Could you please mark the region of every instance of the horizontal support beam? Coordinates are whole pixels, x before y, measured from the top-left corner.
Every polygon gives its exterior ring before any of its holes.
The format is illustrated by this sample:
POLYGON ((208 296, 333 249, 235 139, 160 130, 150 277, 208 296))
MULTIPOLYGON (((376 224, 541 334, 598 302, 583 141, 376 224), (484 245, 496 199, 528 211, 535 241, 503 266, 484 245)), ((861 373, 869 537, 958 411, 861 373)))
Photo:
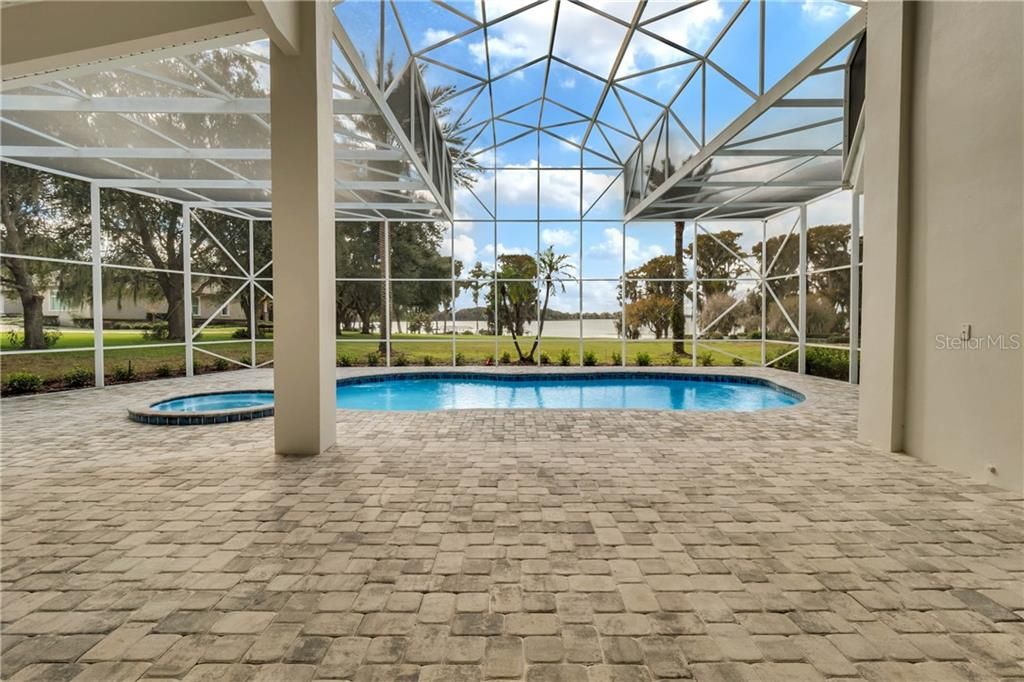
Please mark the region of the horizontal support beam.
MULTIPOLYGON (((31 95, 1 94, 0 99, 0 111, 39 112, 126 113, 162 114, 270 114, 270 98, 247 98, 225 99, 214 97, 99 97, 88 99, 59 95, 31 95)), ((379 113, 373 103, 368 100, 353 100, 335 99, 333 103, 335 115, 361 114, 368 115, 379 113)))
MULTIPOLYGON (((440 210, 439 206, 432 202, 396 202, 392 203, 382 202, 336 202, 333 207, 337 210, 347 210, 351 211, 366 210, 388 210, 395 211, 418 210, 440 210)), ((271 209, 271 202, 267 201, 200 201, 196 202, 182 202, 187 205, 196 208, 216 207, 221 208, 252 209, 271 209)))
POLYGON ((843 98, 784 98, 772 105, 776 108, 801 108, 805 107, 812 108, 826 108, 830 107, 841 108, 845 105, 843 98))
POLYGON ((823 150, 821 149, 756 149, 734 148, 721 148, 715 152, 713 156, 718 157, 779 157, 790 158, 816 156, 842 156, 842 150, 832 149, 823 150))
MULTIPOLYGON (((42 158, 57 159, 72 158, 95 159, 186 159, 209 160, 270 160, 270 149, 219 148, 203 149, 185 149, 173 147, 143 148, 132 148, 128 147, 112 148, 93 147, 81 148, 54 146, 22 146, 9 145, 0 147, 0 155, 9 158, 42 158)), ((355 161, 399 161, 405 158, 404 153, 398 150, 352 149, 336 148, 335 155, 336 160, 355 161)))
MULTIPOLYGON (((104 188, 171 189, 246 189, 271 190, 271 180, 196 179, 163 179, 129 178, 121 179, 95 180, 96 184, 104 188)), ((427 189, 421 181, 384 181, 340 180, 335 182, 335 189, 355 191, 414 191, 427 189)))

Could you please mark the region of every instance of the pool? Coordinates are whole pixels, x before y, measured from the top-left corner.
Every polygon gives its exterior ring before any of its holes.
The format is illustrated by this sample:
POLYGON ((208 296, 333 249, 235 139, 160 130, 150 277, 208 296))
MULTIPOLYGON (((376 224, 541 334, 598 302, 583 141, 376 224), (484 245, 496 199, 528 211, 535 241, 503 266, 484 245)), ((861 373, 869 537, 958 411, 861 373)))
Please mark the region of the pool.
POLYGON ((412 373, 339 380, 336 401, 339 409, 398 411, 425 411, 471 409, 596 409, 683 410, 715 410, 752 411, 790 406, 803 401, 803 395, 758 378, 716 375, 689 375, 662 373, 518 374, 448 373, 412 373))
MULTIPOLYGON (((804 395, 761 378, 734 375, 690 374, 659 372, 619 372, 492 374, 477 372, 410 372, 348 378, 337 381, 336 406, 342 410, 423 411, 474 409, 577 409, 684 410, 705 411, 728 410, 745 412, 786 407, 803 401, 804 395)), ((263 391, 231 391, 170 398, 129 412, 130 419, 144 423, 167 425, 192 425, 241 421, 274 415, 273 392, 263 391)))

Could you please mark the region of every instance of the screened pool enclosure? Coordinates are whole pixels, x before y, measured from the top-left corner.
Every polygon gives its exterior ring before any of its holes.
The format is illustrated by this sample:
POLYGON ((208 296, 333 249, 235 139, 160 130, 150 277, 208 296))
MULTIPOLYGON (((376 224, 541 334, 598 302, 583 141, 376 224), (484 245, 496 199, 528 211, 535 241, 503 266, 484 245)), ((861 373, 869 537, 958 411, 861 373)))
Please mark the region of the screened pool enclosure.
MULTIPOLYGON (((851 185, 860 131, 863 13, 857 2, 589 2, 560 0, 484 2, 345 1, 337 4, 332 35, 337 356, 339 365, 764 365, 857 382, 862 245, 858 188, 851 185)), ((5 82, 0 99, 4 195, 2 262, 2 371, 36 373, 44 384, 75 386, 272 364, 275 315, 271 220, 269 47, 267 39, 245 34, 234 44, 114 67, 5 82)))

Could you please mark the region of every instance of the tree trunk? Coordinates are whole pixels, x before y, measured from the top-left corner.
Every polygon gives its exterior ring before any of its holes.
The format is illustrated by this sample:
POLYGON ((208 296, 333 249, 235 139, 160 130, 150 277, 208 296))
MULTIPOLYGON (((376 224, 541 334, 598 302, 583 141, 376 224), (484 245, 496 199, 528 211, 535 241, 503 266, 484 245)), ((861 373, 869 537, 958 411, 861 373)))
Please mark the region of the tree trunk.
MULTIPOLYGON (((673 304, 671 320, 671 327, 673 339, 672 350, 678 355, 687 355, 683 339, 685 335, 685 288, 682 281, 674 281, 673 286, 673 304)), ((685 270, 683 266, 683 241, 685 221, 678 221, 673 224, 675 228, 674 241, 674 260, 676 280, 682 280, 685 276, 685 270)))
POLYGON ((161 278, 161 287, 167 301, 167 312, 168 340, 185 340, 185 319, 183 284, 179 283, 176 287, 172 281, 168 281, 169 278, 161 278))
POLYGON ((23 310, 24 324, 24 339, 23 350, 35 350, 46 349, 43 321, 43 306, 44 296, 33 291, 28 294, 19 290, 23 310))

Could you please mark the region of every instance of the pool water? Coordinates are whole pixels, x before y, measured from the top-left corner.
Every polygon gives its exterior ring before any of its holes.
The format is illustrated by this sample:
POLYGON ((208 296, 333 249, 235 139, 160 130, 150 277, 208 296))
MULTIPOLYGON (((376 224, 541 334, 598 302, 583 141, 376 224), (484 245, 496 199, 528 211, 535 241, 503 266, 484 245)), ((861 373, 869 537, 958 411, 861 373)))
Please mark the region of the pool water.
POLYGON ((542 378, 520 377, 468 377, 394 378, 364 383, 340 383, 337 390, 337 407, 343 409, 422 411, 464 409, 639 409, 662 410, 725 410, 748 411, 789 406, 802 401, 797 394, 780 390, 768 384, 726 379, 704 380, 681 377, 625 377, 575 378, 571 375, 548 376, 542 378))
POLYGON ((239 391, 241 392, 220 393, 181 397, 154 404, 151 408, 159 411, 201 413, 205 412, 231 410, 245 408, 268 406, 273 404, 273 393, 269 391, 239 391))
MULTIPOLYGON (((803 397, 797 393, 779 388, 770 383, 742 377, 638 374, 630 375, 482 375, 464 374, 411 374, 355 378, 338 381, 335 403, 339 409, 394 411, 426 411, 472 409, 577 409, 718 410, 749 411, 785 407, 801 402, 803 397)), ((271 406, 274 394, 268 391, 239 391, 176 398, 155 404, 151 408, 163 412, 204 413, 271 406)))

